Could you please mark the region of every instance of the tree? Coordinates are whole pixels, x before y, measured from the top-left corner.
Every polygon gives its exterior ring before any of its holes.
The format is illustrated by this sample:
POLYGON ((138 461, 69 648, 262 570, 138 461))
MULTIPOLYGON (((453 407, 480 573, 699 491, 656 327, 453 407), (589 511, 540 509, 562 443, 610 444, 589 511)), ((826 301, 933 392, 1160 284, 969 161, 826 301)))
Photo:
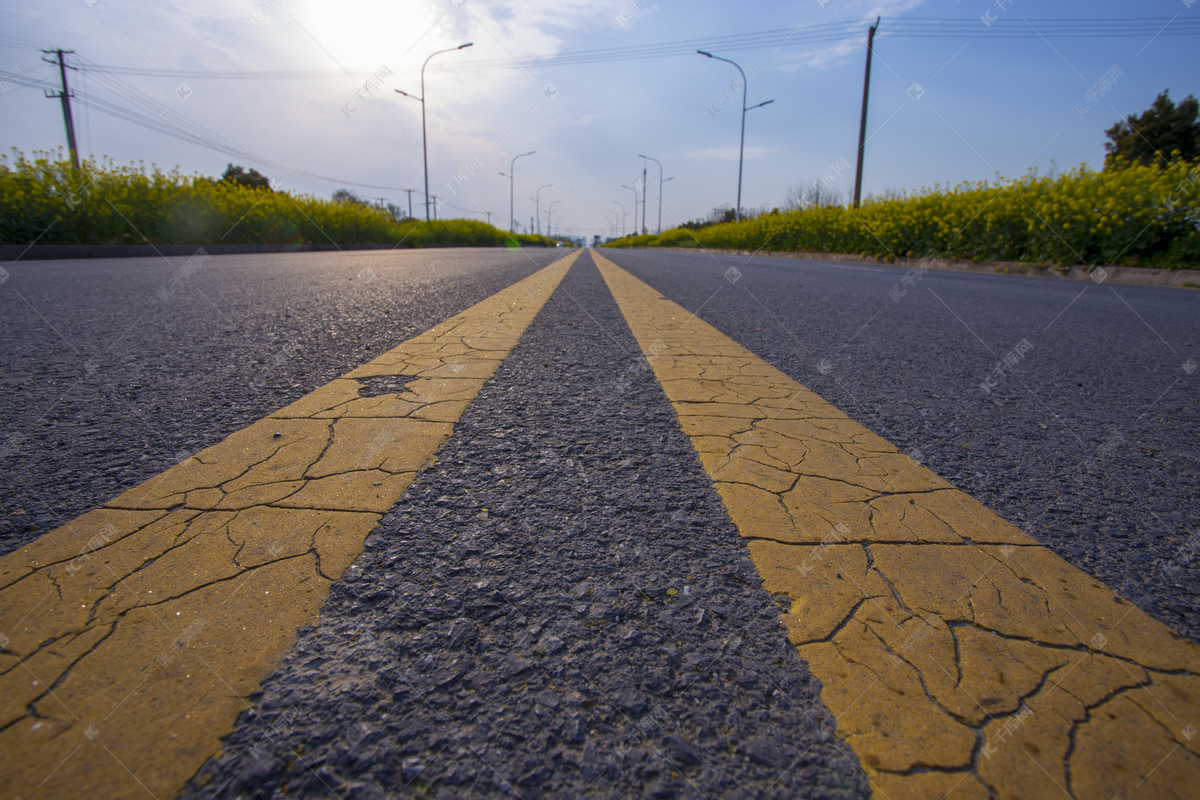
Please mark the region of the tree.
POLYGON ((799 183, 791 185, 785 194, 784 205, 787 210, 797 210, 815 207, 834 206, 840 206, 845 204, 843 192, 835 189, 823 188, 820 181, 815 181, 810 185, 799 183))
POLYGON ((1173 154, 1177 149, 1182 160, 1195 161, 1200 154, 1200 102, 1190 94, 1177 105, 1169 99, 1169 90, 1165 90, 1155 100, 1152 106, 1138 117, 1131 115, 1105 132, 1110 141, 1105 143, 1106 152, 1105 169, 1117 166, 1119 158, 1127 162, 1164 167, 1175 158, 1173 154))
POLYGON ((415 219, 409 216, 407 209, 389 202, 386 206, 386 209, 388 213, 395 222, 402 222, 415 219))
POLYGON ((683 223, 680 227, 688 229, 695 230, 726 222, 730 222, 734 221, 735 217, 734 209, 730 206, 721 205, 712 209, 706 217, 701 218, 683 223))
POLYGON ((363 206, 368 206, 369 204, 366 200, 356 195, 352 190, 342 188, 335 191, 332 196, 333 201, 337 202, 348 203, 363 206))
POLYGON ((272 191, 269 179, 254 169, 247 170, 240 165, 236 166, 229 163, 221 178, 221 182, 238 184, 250 188, 259 188, 272 191))

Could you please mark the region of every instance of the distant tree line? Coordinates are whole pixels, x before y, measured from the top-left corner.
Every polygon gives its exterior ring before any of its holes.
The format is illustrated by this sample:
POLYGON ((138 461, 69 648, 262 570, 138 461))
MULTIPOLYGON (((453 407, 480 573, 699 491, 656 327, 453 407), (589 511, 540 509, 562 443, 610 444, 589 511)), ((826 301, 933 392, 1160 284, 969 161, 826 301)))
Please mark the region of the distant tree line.
POLYGON ((268 191, 273 191, 268 178, 252 168, 248 170, 239 165, 229 163, 219 182, 236 184, 250 188, 259 188, 268 191))

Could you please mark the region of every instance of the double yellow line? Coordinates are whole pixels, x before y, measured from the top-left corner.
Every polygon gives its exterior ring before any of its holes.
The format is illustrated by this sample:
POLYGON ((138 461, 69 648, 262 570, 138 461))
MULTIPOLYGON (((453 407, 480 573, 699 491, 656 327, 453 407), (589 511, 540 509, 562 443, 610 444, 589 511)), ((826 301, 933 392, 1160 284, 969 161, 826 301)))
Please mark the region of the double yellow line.
MULTIPOLYGON (((767 589, 791 597, 786 632, 824 686, 822 695, 881 798, 966 797, 1191 797, 1200 782, 1200 651, 767 363, 592 250, 601 272, 747 545, 767 589)), ((360 554, 365 538, 452 433, 454 423, 507 356, 578 256, 572 254, 93 511, 0 560, 0 791, 30 799, 84 794, 110 798, 172 795, 214 754, 260 683, 293 644, 296 629, 315 620, 332 584, 360 554), (377 377, 402 379, 403 391, 361 397, 364 386, 377 377)))

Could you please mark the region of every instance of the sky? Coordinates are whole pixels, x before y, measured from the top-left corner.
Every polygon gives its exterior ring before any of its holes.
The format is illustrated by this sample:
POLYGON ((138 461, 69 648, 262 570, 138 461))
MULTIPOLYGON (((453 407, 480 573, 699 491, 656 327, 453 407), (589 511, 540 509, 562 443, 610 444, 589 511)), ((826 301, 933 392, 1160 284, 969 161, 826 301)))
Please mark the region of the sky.
MULTIPOLYGON (((735 67, 694 54, 685 41, 768 31, 794 35, 782 44, 720 50, 748 74, 747 105, 774 101, 746 114, 742 207, 781 208, 791 188, 817 183, 848 198, 853 188, 868 28, 878 15, 863 176, 863 195, 905 191, 1103 164, 1105 130, 1125 115, 1141 113, 1166 88, 1175 100, 1200 92, 1196 37, 1163 34, 1121 38, 1072 38, 1039 34, 1051 19, 1160 18, 1170 27, 1200 16, 1197 0, 1041 0, 821 0, 718 2, 690 0, 336 0, 210 0, 206 3, 141 0, 5 0, 0 5, 0 69, 58 82, 58 68, 42 61, 41 49, 66 48, 71 89, 130 109, 139 97, 142 112, 222 143, 239 155, 218 152, 76 104, 74 114, 80 153, 215 177, 230 161, 263 171, 279 189, 327 197, 340 187, 407 208, 423 216, 422 103, 395 90, 421 96, 421 65, 431 53, 470 42, 474 46, 434 56, 425 73, 430 193, 438 195, 437 215, 509 222, 510 193, 519 230, 528 229, 537 208, 543 233, 550 210, 555 233, 583 236, 633 232, 634 189, 647 165, 647 229, 658 229, 660 176, 664 230, 736 202, 742 90, 735 67), (673 45, 665 58, 600 61, 574 58, 539 67, 529 58, 658 44, 673 45), (929 40, 889 34, 889 25, 930 17, 964 22, 964 35, 929 40), (841 42, 804 43, 804 34, 827 24, 846 32, 841 42), (1025 27, 1037 36, 999 39, 988 19, 1025 27), (114 76, 95 67, 138 71, 114 76), (485 61, 503 68, 468 69, 485 61)), ((61 103, 0 77, 0 146, 28 153, 65 147, 61 103)))

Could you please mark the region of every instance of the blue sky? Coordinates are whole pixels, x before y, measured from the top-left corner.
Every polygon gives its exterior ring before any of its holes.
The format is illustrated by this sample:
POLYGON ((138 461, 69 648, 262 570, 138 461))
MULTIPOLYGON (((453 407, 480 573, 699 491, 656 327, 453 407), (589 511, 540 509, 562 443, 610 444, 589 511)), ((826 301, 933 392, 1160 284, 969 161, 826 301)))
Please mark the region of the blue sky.
MULTIPOLYGON (((473 48, 436 57, 427 74, 431 192, 449 199, 439 216, 470 216, 508 223, 510 157, 536 149, 516 166, 516 217, 526 227, 535 209, 530 198, 541 184, 541 220, 553 200, 556 226, 576 234, 607 233, 620 224, 619 200, 632 212, 631 192, 646 153, 665 163, 664 228, 735 202, 739 121, 735 68, 696 56, 470 72, 452 70, 457 63, 631 46, 838 23, 865 36, 869 21, 882 14, 873 73, 863 193, 1018 176, 1026 171, 1102 164, 1104 130, 1126 114, 1142 112, 1164 88, 1176 99, 1200 91, 1200 66, 1194 37, 995 39, 980 19, 987 12, 1007 21, 1117 17, 1197 18, 1200 2, 1176 0, 1002 3, 986 0, 811 0, 741 3, 609 0, 559 0, 549 3, 472 0, 214 0, 209 3, 44 0, 0 7, 0 67, 55 81, 57 70, 41 62, 37 47, 70 48, 93 64, 146 70, 120 78, 152 98, 151 116, 180 114, 189 127, 260 158, 338 180, 332 183, 260 166, 283 189, 327 196, 340 185, 406 206, 404 189, 422 187, 420 104, 393 91, 419 92, 420 63, 433 51, 473 40, 473 48), (889 21, 933 17, 970 21, 978 32, 955 39, 889 38, 889 21), (220 78, 170 75, 170 71, 320 71, 315 78, 220 78), (1081 118, 1072 110, 1114 65, 1124 74, 1081 118), (370 93, 363 90, 373 74, 382 75, 370 93)), ((749 104, 775 100, 747 117, 743 206, 781 206, 789 187, 825 178, 848 196, 853 184, 865 45, 851 37, 846 42, 720 52, 750 72, 749 104)), ((82 152, 216 176, 230 160, 254 167, 253 161, 212 151, 79 107, 75 120, 82 152)), ((11 88, 1 95, 0 144, 30 152, 64 145, 60 105, 32 88, 11 88)), ((127 107, 131 101, 107 89, 102 75, 71 72, 74 88, 127 107)), ((658 174, 650 163, 650 230, 656 228, 658 174)))

